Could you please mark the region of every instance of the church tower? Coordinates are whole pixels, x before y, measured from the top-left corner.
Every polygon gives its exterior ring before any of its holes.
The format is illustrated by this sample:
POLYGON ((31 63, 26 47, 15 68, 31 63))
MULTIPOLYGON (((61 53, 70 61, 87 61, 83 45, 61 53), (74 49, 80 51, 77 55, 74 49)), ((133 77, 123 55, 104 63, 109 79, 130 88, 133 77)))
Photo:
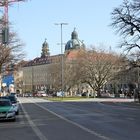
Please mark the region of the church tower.
POLYGON ((42 48, 41 57, 43 57, 50 56, 49 47, 48 42, 47 44, 46 38, 43 44, 42 43, 42 48))

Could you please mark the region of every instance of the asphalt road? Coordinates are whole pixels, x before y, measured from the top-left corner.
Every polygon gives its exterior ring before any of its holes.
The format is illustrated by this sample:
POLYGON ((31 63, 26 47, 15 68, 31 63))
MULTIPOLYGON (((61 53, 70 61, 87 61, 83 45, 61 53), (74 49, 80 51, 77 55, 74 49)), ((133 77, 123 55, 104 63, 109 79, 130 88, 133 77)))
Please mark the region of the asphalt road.
POLYGON ((3 140, 140 140, 140 104, 125 103, 105 102, 49 102, 41 99, 35 98, 20 98, 21 106, 20 113, 17 117, 16 122, 0 122, 0 139, 3 140))

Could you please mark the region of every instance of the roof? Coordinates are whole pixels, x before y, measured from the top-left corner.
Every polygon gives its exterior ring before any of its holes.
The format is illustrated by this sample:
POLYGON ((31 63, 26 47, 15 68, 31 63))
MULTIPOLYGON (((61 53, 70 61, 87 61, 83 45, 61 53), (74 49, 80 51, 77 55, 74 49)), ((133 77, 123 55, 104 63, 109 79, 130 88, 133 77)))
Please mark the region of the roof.
POLYGON ((39 65, 50 64, 54 62, 58 62, 61 57, 61 54, 57 55, 49 56, 41 57, 37 57, 34 59, 30 61, 26 64, 23 66, 26 67, 39 65))
POLYGON ((83 43, 84 42, 78 39, 78 34, 75 30, 75 28, 71 35, 71 39, 66 43, 65 47, 65 51, 76 49, 85 48, 85 44, 83 43))
POLYGON ((67 59, 68 60, 72 60, 77 58, 78 51, 76 50, 72 50, 74 51, 68 51, 66 55, 67 59))

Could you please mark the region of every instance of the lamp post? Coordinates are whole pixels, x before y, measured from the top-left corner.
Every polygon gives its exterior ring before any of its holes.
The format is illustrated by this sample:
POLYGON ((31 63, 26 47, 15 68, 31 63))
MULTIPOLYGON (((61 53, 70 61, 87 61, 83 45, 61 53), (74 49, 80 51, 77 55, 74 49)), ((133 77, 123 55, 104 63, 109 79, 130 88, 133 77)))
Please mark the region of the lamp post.
POLYGON ((61 87, 62 97, 64 94, 63 95, 64 89, 64 65, 63 62, 64 64, 63 60, 64 62, 63 57, 63 35, 62 31, 63 25, 68 25, 68 23, 55 23, 55 25, 60 25, 61 29, 61 87))

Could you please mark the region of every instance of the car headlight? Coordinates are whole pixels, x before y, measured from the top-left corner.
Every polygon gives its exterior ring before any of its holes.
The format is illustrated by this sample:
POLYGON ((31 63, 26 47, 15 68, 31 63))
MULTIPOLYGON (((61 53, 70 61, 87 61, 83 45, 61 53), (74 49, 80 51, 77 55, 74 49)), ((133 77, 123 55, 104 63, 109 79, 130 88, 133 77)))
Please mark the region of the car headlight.
POLYGON ((6 113, 14 113, 16 111, 13 110, 11 110, 6 113))
POLYGON ((13 103, 13 107, 16 107, 15 103, 14 105, 13 103))
POLYGON ((12 108, 11 107, 7 113, 14 113, 15 111, 13 107, 12 108))

